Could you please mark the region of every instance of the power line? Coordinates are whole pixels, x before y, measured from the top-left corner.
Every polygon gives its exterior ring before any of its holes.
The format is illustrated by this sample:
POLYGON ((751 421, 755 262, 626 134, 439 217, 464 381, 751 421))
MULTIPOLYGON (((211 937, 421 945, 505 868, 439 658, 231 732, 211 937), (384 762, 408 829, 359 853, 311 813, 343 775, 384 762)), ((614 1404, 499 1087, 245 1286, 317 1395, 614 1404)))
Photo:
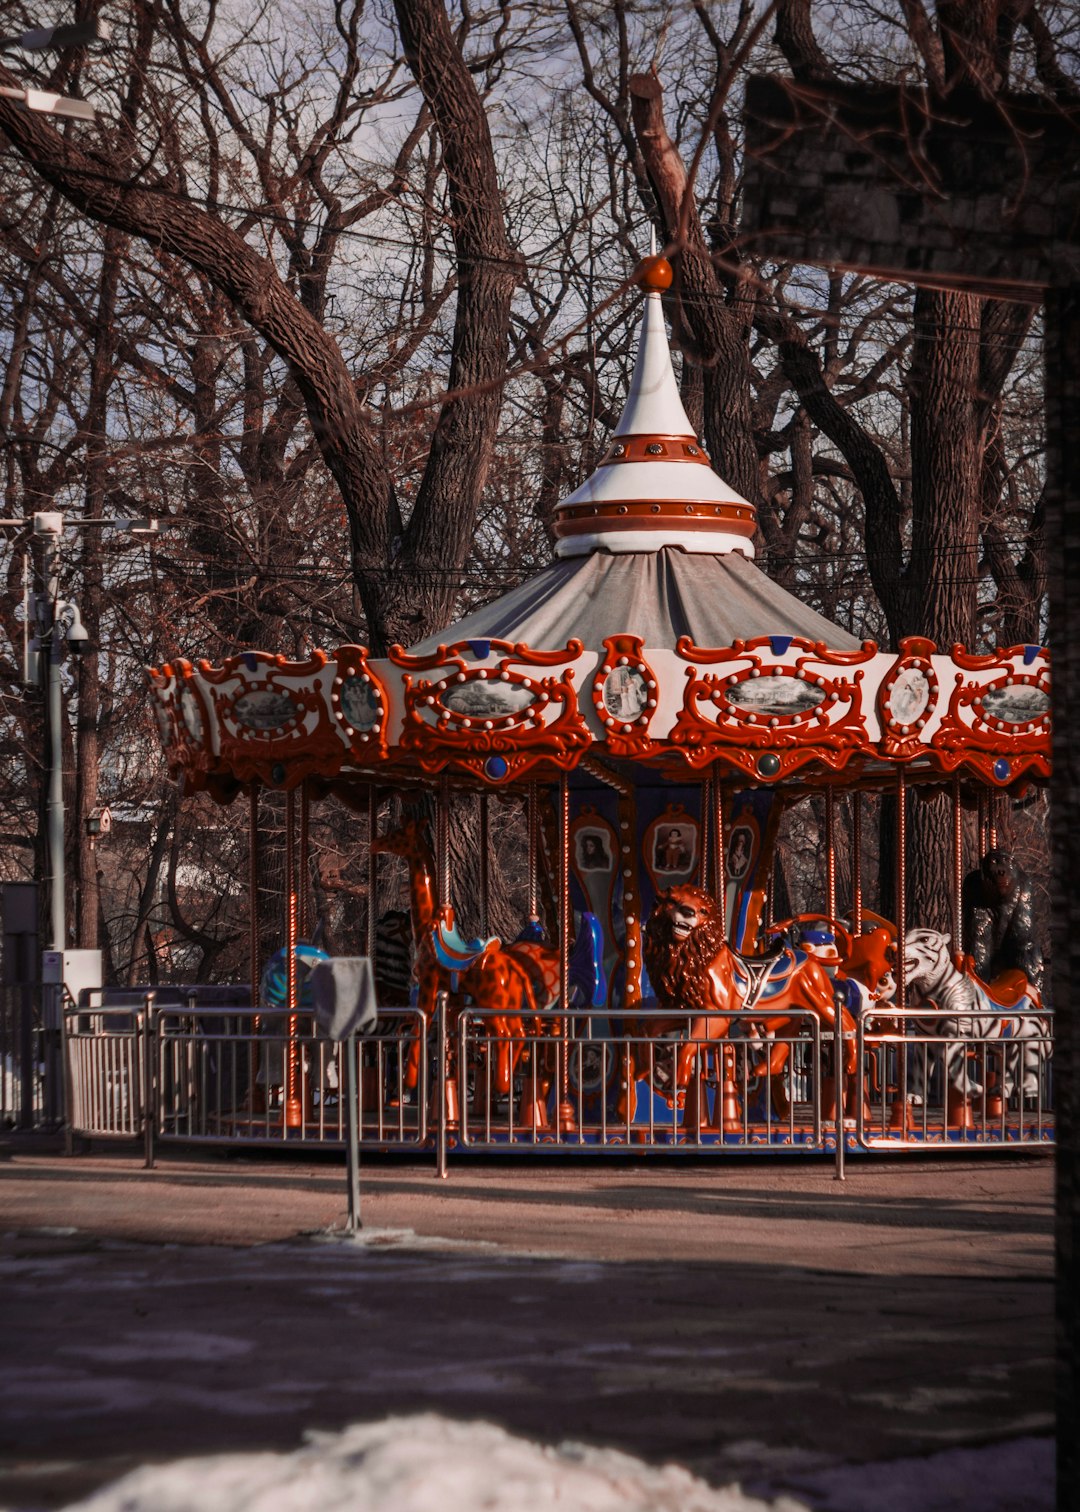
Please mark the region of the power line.
MULTIPOLYGON (((209 215, 233 215, 264 224, 295 230, 296 218, 267 207, 249 207, 214 198, 201 203, 165 185, 126 183, 110 174, 72 167, 71 175, 111 187, 151 194, 209 215)), ((485 254, 460 255, 456 248, 440 249, 453 264, 467 266, 490 265, 517 271, 523 268, 562 276, 580 271, 577 265, 569 268, 516 253, 506 259, 485 254)), ((349 226, 335 232, 338 238, 416 252, 424 245, 418 238, 393 237, 385 233, 349 226)), ((632 271, 624 276, 588 273, 589 282, 613 289, 632 288, 632 271)), ((909 288, 912 300, 916 290, 902 279, 852 273, 844 275, 877 285, 909 288)), ((818 305, 785 302, 785 307, 809 318, 825 318, 830 313, 818 305)), ((983 335, 982 326, 965 322, 950 322, 939 328, 951 334, 983 335)), ((680 291, 679 299, 685 305, 711 302, 680 291)), ((1025 333, 1025 341, 1044 341, 1044 334, 1037 327, 1025 333)), ((761 262, 784 262, 779 258, 762 257, 761 262)), ((882 319, 901 321, 902 316, 890 314, 882 319)), ((724 290, 718 289, 716 298, 724 298, 724 290)), ((721 253, 710 253, 710 258, 720 259, 721 253)), ((550 345, 558 345, 558 338, 553 338, 550 345)), ((837 327, 842 336, 843 325, 837 327)), ((815 265, 797 264, 809 268, 815 265)), ((305 251, 313 250, 305 244, 305 251)))

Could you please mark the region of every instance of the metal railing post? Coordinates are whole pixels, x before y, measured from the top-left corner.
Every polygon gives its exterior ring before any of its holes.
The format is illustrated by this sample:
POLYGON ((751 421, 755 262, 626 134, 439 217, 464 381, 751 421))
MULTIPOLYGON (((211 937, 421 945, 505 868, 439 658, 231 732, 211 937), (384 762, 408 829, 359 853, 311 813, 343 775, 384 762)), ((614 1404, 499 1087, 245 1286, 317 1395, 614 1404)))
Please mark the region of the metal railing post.
POLYGON ((154 1144, 158 1102, 157 1093, 157 1012, 153 993, 147 993, 140 1029, 143 1043, 143 1070, 144 1084, 142 1113, 144 1137, 144 1164, 146 1169, 153 1169, 155 1164, 155 1149, 154 1144))
POLYGON ((343 1046, 346 1062, 347 1136, 347 1173, 348 1187, 347 1232, 354 1233, 361 1229, 359 1171, 359 1139, 356 1065, 357 1057, 357 1039, 355 1033, 346 1036, 343 1046))
MULTIPOLYGON (((837 1005, 834 1033, 835 1123, 836 1129, 836 1144, 835 1179, 842 1182, 846 1180, 845 1165, 845 1082, 843 1067, 843 1028, 840 1016, 842 1009, 837 1005)), ((830 789, 829 794, 830 806, 832 794, 830 789)), ((861 1089, 859 1091, 861 1101, 861 1089)))
POLYGON ((436 1093, 437 1103, 437 1174, 440 1179, 448 1178, 447 1151, 447 1008, 447 995, 444 991, 437 996, 437 1023, 438 1039, 436 1093))
POLYGON ((72 1157, 74 1153, 74 1122, 75 1112, 74 1079, 71 1062, 72 1056, 69 1038, 68 1014, 66 1010, 61 1014, 61 1043, 62 1071, 65 1089, 65 1156, 72 1157))

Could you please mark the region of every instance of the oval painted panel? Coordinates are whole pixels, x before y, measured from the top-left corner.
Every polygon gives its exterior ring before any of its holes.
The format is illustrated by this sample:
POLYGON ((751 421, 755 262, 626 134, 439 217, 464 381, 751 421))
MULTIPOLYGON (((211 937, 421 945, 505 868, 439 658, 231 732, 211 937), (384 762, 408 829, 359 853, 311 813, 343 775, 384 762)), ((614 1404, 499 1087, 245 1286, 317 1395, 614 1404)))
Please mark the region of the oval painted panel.
POLYGON ((1040 719, 1050 709, 1050 697, 1045 691, 1035 686, 1022 684, 993 688, 977 701, 985 718, 1011 724, 1022 724, 1040 719))
POLYGON ((496 719, 519 713, 531 705, 536 697, 535 691, 518 684, 476 679, 463 683, 454 684, 442 694, 441 701, 445 706, 457 713, 465 716, 496 719))
POLYGON ((340 688, 340 705, 343 717, 350 726, 362 732, 370 731, 378 722, 381 713, 374 686, 366 677, 354 675, 344 678, 340 688))
POLYGON ((237 722, 257 730, 276 729, 295 719, 300 712, 296 705, 284 694, 268 689, 243 694, 233 705, 233 715, 237 722))
POLYGON ((634 667, 614 666, 603 682, 602 696, 605 709, 618 721, 631 723, 637 720, 647 705, 649 694, 646 677, 634 667))
POLYGON ((931 696, 931 685, 926 673, 920 667, 910 666, 901 671, 893 683, 888 694, 888 706, 894 721, 902 725, 912 725, 927 709, 931 696))
POLYGON ((815 685, 797 678, 775 675, 765 675, 759 678, 746 679, 724 690, 728 702, 755 714, 786 715, 802 713, 814 708, 825 700, 825 692, 815 685))
POLYGON ((173 742, 173 727, 170 715, 163 705, 155 699, 153 705, 153 710, 158 727, 160 740, 164 748, 168 748, 173 742))
POLYGON ((190 688, 184 687, 180 694, 180 709, 184 724, 193 740, 201 740, 203 731, 203 717, 201 708, 197 698, 190 688))

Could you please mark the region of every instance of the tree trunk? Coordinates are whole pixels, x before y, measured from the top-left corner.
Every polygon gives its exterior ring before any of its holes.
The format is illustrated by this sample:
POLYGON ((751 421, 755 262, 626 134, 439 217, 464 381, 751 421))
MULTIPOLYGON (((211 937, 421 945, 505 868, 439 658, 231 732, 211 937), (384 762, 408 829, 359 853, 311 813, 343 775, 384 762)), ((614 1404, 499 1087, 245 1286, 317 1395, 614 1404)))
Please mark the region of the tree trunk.
POLYGON ((915 336, 910 376, 912 499, 911 545, 907 594, 885 607, 895 637, 918 634, 932 638, 944 652, 957 642, 973 648, 975 642, 983 438, 981 422, 979 338, 982 299, 973 295, 919 288, 915 300, 915 336))

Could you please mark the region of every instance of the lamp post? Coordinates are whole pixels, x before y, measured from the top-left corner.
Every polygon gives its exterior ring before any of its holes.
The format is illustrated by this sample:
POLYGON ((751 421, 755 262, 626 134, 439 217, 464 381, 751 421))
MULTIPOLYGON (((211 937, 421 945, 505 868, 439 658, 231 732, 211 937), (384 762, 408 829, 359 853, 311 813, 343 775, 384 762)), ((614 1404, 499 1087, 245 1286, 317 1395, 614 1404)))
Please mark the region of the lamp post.
MULTIPOLYGON (((45 1029, 45 1117, 50 1123, 60 1116, 61 1106, 58 1058, 66 937, 64 876, 63 713, 61 674, 64 640, 71 651, 88 648, 88 637, 75 604, 59 601, 59 546, 64 527, 63 515, 43 511, 32 518, 33 533, 40 543, 42 590, 33 597, 37 668, 43 685, 46 732, 46 797, 43 872, 49 899, 49 949, 59 969, 50 979, 53 985, 41 1002, 45 1029)), ((97 19, 28 30, 19 34, 0 36, 0 50, 63 50, 108 41, 112 33, 107 23, 97 19)), ((91 122, 97 117, 92 103, 17 83, 0 85, 0 98, 12 100, 31 112, 91 122)), ((3 525, 25 526, 31 521, 2 521, 3 525)), ((23 677, 30 680, 28 666, 23 677)))
POLYGON ((28 649, 28 664, 24 671, 24 682, 41 685, 45 717, 45 770, 44 879, 49 905, 49 951, 64 951, 67 947, 65 877, 65 809, 63 791, 63 729, 62 666, 68 654, 81 655, 93 650, 76 602, 59 598, 60 548, 65 529, 112 528, 134 535, 157 535, 160 523, 154 518, 66 519, 59 511, 42 511, 24 520, 0 520, 0 527, 30 527, 39 548, 39 589, 34 593, 31 617, 35 632, 28 649))

